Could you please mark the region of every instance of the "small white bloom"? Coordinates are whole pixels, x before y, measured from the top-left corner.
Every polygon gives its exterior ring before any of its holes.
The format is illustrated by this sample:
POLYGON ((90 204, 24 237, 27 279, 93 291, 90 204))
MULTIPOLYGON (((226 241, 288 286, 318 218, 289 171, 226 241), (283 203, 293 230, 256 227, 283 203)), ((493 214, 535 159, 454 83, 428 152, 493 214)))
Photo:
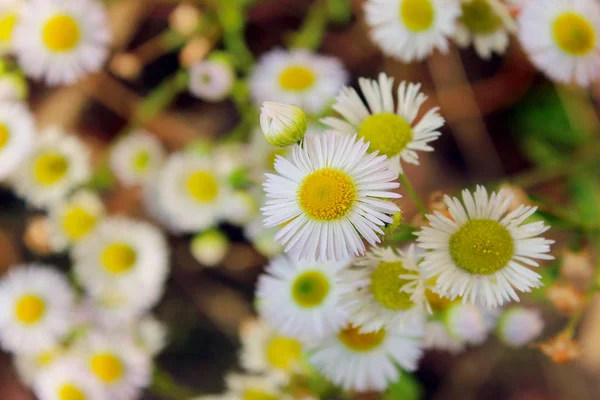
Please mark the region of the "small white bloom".
POLYGON ((228 238, 224 233, 216 229, 212 229, 198 234, 193 238, 190 244, 190 250, 195 259, 201 264, 208 267, 214 267, 220 264, 228 253, 230 245, 228 238))
POLYGON ((486 340, 491 329, 490 320, 481 309, 471 304, 454 304, 445 311, 444 318, 444 323, 447 331, 451 337, 459 341, 477 345, 482 343, 486 340))
POLYGON ((499 318, 496 331, 500 340, 507 345, 513 347, 521 347, 535 340, 542 332, 544 328, 544 322, 539 310, 529 309, 522 307, 511 307, 504 312, 499 318))
POLYGON ((365 5, 365 18, 371 29, 371 37, 381 48, 385 54, 407 63, 423 60, 436 49, 445 53, 448 49, 448 37, 454 33, 456 28, 456 21, 460 14, 460 5, 456 0, 368 0, 365 5))
POLYGON ((526 219, 535 213, 536 207, 522 206, 511 212, 507 212, 512 200, 512 196, 506 196, 503 190, 489 196, 485 188, 478 186, 474 194, 465 189, 462 193, 463 203, 457 198, 445 197, 445 203, 449 207, 450 219, 439 212, 427 216, 431 226, 424 227, 417 233, 419 246, 427 250, 421 266, 425 278, 436 278, 435 291, 441 295, 453 299, 461 297, 462 301, 493 308, 511 300, 519 301, 517 291, 527 292, 541 284, 541 276, 529 268, 539 266, 535 259, 548 260, 553 258, 549 253, 552 240, 536 237, 549 229, 542 221, 523 224, 526 219))
POLYGON ((587 86, 600 76, 600 6, 596 0, 530 0, 525 2, 518 18, 519 30, 519 38, 523 47, 528 54, 534 65, 555 81, 567 83, 576 83, 582 86, 587 86))
POLYGON ((298 142, 303 139, 307 129, 307 116, 302 109, 296 106, 281 103, 269 102, 264 102, 261 107, 260 122, 263 133, 267 142, 273 146, 282 147, 286 147, 298 142))
POLYGON ((110 217, 101 222, 94 232, 74 245, 71 253, 75 275, 80 282, 93 297, 113 296, 120 297, 125 293, 136 293, 136 297, 142 302, 150 306, 161 298, 168 272, 168 249, 165 237, 157 228, 147 223, 119 217, 110 217))
POLYGON ((339 306, 340 295, 339 272, 348 266, 348 261, 332 263, 323 263, 295 262, 284 255, 271 261, 264 274, 258 279, 256 294, 259 313, 268 323, 284 335, 305 340, 323 337, 339 331, 347 322, 348 315, 345 309, 339 306))
POLYGON ((13 47, 17 55, 20 66, 30 76, 37 79, 44 79, 49 85, 70 84, 87 74, 98 71, 103 65, 108 55, 110 34, 105 10, 101 3, 94 0, 29 0, 22 10, 21 17, 13 32, 13 47))
POLYGON ((339 303, 347 307, 350 314, 350 322, 355 326, 360 326, 363 332, 374 332, 386 327, 393 327, 400 331, 416 320, 422 320, 426 311, 431 311, 425 294, 426 283, 422 276, 416 262, 414 245, 411 245, 406 252, 390 248, 373 248, 366 255, 355 260, 356 267, 345 270, 340 273, 340 279, 343 293, 339 303))
POLYGON ((232 67, 223 62, 209 60, 206 60, 195 63, 190 67, 189 90, 195 96, 201 99, 212 102, 218 102, 227 98, 231 91, 235 82, 235 74, 232 67))
POLYGON ((291 160, 277 156, 275 167, 278 175, 267 174, 267 179, 263 186, 268 200, 262 209, 267 227, 282 226, 275 238, 280 244, 286 246, 285 251, 295 258, 310 261, 341 261, 353 255, 363 255, 366 249, 362 237, 372 245, 381 242, 382 227, 394 221, 390 216, 400 210, 395 204, 387 199, 400 198, 400 194, 390 191, 400 186, 395 180, 397 175, 389 169, 387 157, 367 152, 369 145, 362 138, 356 142, 356 136, 327 132, 323 134, 307 135, 302 144, 293 146, 291 160))
POLYGON ((147 181, 154 178, 165 160, 165 151, 156 137, 145 131, 138 130, 118 140, 113 146, 110 153, 110 165, 112 170, 122 184, 129 186, 133 186, 145 183, 147 181))
POLYGON ((287 51, 276 49, 262 56, 254 68, 249 79, 249 83, 252 97, 257 105, 267 101, 274 101, 282 103, 296 105, 311 114, 318 114, 322 112, 347 80, 347 74, 341 62, 335 58, 316 54, 306 50, 297 50, 287 51))
POLYGON ((180 231, 193 233, 207 229, 215 225, 222 219, 224 212, 224 200, 228 197, 230 190, 226 179, 216 167, 212 158, 207 156, 200 156, 190 153, 174 153, 168 160, 158 176, 157 199, 159 206, 170 225, 180 231))
POLYGON ((147 315, 136 321, 134 330, 135 332, 136 344, 151 356, 156 356, 166 347, 168 339, 168 330, 167 325, 151 315, 147 315))
POLYGON ((465 342, 449 334, 443 322, 437 321, 432 321, 425 324, 425 331, 423 343, 423 348, 429 350, 436 350, 447 351, 453 354, 457 354, 463 351, 466 346, 465 342))
POLYGON ((35 393, 39 400, 57 400, 74 399, 97 400, 107 400, 106 393, 89 372, 84 363, 79 357, 72 356, 68 356, 60 359, 41 372, 36 380, 34 387, 35 393))
POLYGON ((402 173, 401 162, 419 165, 418 151, 430 152, 434 150, 429 144, 437 139, 442 134, 438 131, 444 124, 444 119, 440 116, 438 107, 429 109, 421 118, 417 120, 421 106, 426 102, 427 98, 420 90, 422 85, 413 83, 401 82, 397 90, 396 107, 393 95, 394 78, 388 77, 385 73, 380 73, 378 81, 363 78, 359 78, 359 85, 362 93, 366 100, 366 106, 354 88, 345 87, 336 99, 333 109, 340 113, 343 118, 329 117, 322 119, 323 123, 335 130, 350 135, 356 134, 370 144, 369 151, 378 151, 389 158, 390 168, 397 173, 402 173))
POLYGON ((54 347, 65 335, 69 333, 73 325, 73 305, 75 296, 69 284, 62 275, 48 266, 40 264, 28 264, 14 267, 0 282, 0 342, 3 349, 18 353, 32 353, 47 350, 54 347))
POLYGON ((287 383, 292 374, 302 372, 303 345, 299 340, 281 335, 270 327, 265 321, 258 319, 253 319, 244 322, 241 327, 240 332, 242 347, 240 354, 240 362, 242 367, 250 373, 259 374, 266 374, 273 377, 283 384, 287 383))
POLYGON ((463 47, 466 47, 473 43, 475 49, 479 56, 486 60, 491 58, 492 53, 504 54, 510 42, 510 34, 516 32, 517 28, 508 4, 501 0, 461 0, 462 13, 454 37, 458 44, 463 47))
POLYGON ((417 369, 418 362, 422 355, 421 345, 422 331, 422 322, 413 324, 400 332, 392 328, 369 333, 361 333, 360 327, 350 326, 342 330, 337 334, 314 345, 310 357, 310 361, 321 373, 335 384, 346 390, 352 390, 360 392, 375 391, 384 391, 390 383, 395 382, 400 378, 399 367, 407 371, 413 371, 417 369))
POLYGON ((3 0, 0 4, 0 55, 4 55, 12 51, 13 43, 13 34, 14 28, 20 17, 20 12, 25 2, 24 0, 3 0))
POLYGON ((57 127, 47 129, 38 136, 31 153, 16 172, 12 179, 16 192, 32 205, 39 207, 45 207, 55 204, 63 199, 70 190, 88 180, 91 174, 90 154, 87 148, 77 137, 68 134, 57 127))
POLYGON ((3 180, 15 172, 29 155, 34 147, 36 132, 33 118, 30 112, 23 104, 6 102, 0 103, 0 180, 3 180))
POLYGON ((31 353, 18 353, 14 355, 13 362, 14 366, 21 381, 30 387, 34 385, 39 375, 54 363, 65 356, 66 350, 58 345, 56 347, 52 347, 45 350, 31 353))
POLYGON ((81 240, 93 232, 104 215, 105 210, 102 202, 96 193, 88 190, 80 190, 71 195, 68 199, 52 206, 49 210, 49 223, 50 245, 56 251, 62 251, 72 244, 81 240))

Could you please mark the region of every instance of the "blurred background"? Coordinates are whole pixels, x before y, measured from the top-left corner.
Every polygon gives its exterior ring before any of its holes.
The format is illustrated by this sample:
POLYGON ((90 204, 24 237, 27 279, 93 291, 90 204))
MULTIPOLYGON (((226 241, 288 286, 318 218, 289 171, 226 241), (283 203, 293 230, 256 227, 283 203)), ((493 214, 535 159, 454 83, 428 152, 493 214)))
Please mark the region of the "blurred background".
MULTIPOLYGON (((382 70, 397 79, 422 83, 430 105, 438 105, 447 121, 442 137, 434 144, 435 152, 422 155, 420 168, 406 167, 406 172, 421 197, 435 203, 440 192, 451 193, 476 184, 511 184, 516 193, 544 200, 550 209, 583 215, 589 226, 555 225, 549 235, 559 243, 553 248, 574 257, 578 273, 564 278, 576 286, 589 284, 593 275, 595 225, 600 227, 600 159, 596 153, 599 130, 597 99, 600 94, 600 83, 588 90, 554 84, 535 71, 514 38, 506 55, 485 62, 471 49, 459 50, 453 45, 446 56, 437 52, 425 62, 406 65, 385 57, 368 37, 360 0, 351 0, 350 11, 326 26, 320 52, 340 58, 351 75, 350 84, 355 86, 359 77, 376 77, 382 70)), ((40 126, 59 124, 76 133, 93 150, 95 166, 101 168, 109 141, 133 125, 144 125, 172 152, 197 139, 216 139, 230 133, 241 119, 233 102, 205 103, 178 87, 178 74, 193 60, 199 60, 228 38, 226 32, 209 32, 200 37, 185 37, 174 30, 175 10, 185 4, 182 20, 192 12, 202 16, 206 7, 249 7, 241 26, 253 57, 286 43, 291 33, 300 30, 316 0, 258 0, 247 6, 237 1, 105 0, 114 37, 111 57, 105 71, 86 77, 74 85, 52 89, 31 81, 29 102, 40 126)), ((237 366, 239 324, 253 315, 252 299, 256 279, 266 261, 245 239, 239 227, 223 226, 232 243, 219 268, 204 268, 189 252, 189 236, 170 236, 172 271, 164 297, 154 314, 169 326, 169 344, 156 361, 172 378, 195 393, 219 393, 223 388, 223 376, 237 366)), ((442 352, 428 352, 415 376, 424 399, 509 399, 513 400, 600 399, 600 305, 593 298, 577 332, 583 349, 579 361, 559 365, 534 347, 515 350, 508 349, 493 339, 456 357, 442 352)), ((35 233, 38 215, 7 189, 0 193, 0 272, 17 263, 41 260, 69 269, 69 257, 46 254, 35 233)), ((140 189, 123 188, 113 182, 101 193, 109 212, 152 220, 142 209, 140 189)), ((8 354, 0 355, 0 398, 10 400, 35 399, 18 381, 8 354)), ((540 303, 547 325, 543 338, 550 338, 562 329, 568 319, 544 296, 523 299, 540 303)), ((150 388, 143 399, 181 399, 183 394, 150 388)), ((563 274, 565 259, 558 257, 548 268, 549 274, 563 274)), ((406 219, 413 220, 416 211, 408 200, 400 202, 406 219)))

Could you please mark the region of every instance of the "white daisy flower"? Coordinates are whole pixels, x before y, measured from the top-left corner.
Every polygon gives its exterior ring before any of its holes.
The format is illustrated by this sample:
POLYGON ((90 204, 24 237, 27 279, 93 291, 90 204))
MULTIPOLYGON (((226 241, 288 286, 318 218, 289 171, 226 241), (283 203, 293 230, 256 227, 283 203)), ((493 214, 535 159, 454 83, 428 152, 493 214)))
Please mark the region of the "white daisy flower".
POLYGON ((286 336, 308 340, 325 336, 336 332, 347 323, 348 313, 339 305, 340 295, 339 272, 348 266, 348 261, 315 264, 306 262, 295 262, 284 255, 271 261, 266 269, 266 273, 259 277, 256 290, 257 306, 260 315, 274 328, 286 336))
POLYGON ((251 319, 242 324, 240 331, 240 336, 242 344, 242 348, 240 354, 240 362, 242 367, 250 373, 259 374, 266 374, 273 377, 283 384, 287 383, 292 374, 302 372, 303 346, 299 340, 289 337, 281 335, 270 327, 265 321, 258 319, 251 319))
POLYGON ((418 151, 430 152, 434 150, 428 143, 436 140, 441 134, 439 130, 444 124, 444 119, 438 114, 439 107, 431 108, 417 121, 417 116, 422 105, 427 100, 427 96, 420 91, 422 85, 405 82, 401 82, 397 90, 397 105, 394 104, 393 89, 394 79, 381 72, 378 81, 363 78, 359 79, 359 84, 362 94, 366 100, 366 106, 354 88, 345 87, 337 97, 333 109, 340 113, 343 118, 329 117, 322 119, 322 123, 337 131, 351 135, 357 132, 359 137, 370 143, 369 151, 378 151, 389 158, 390 167, 394 172, 402 173, 401 161, 416 165, 419 164, 418 151))
POLYGON ((29 110, 21 103, 2 102, 0 105, 0 180, 3 180, 16 171, 33 149, 36 135, 35 127, 33 118, 29 110))
POLYGON ((461 297, 463 301, 488 307, 495 307, 511 300, 519 301, 517 291, 526 292, 541 285, 541 276, 530 269, 539 265, 535 259, 547 260, 554 259, 548 253, 553 242, 537 236, 550 229, 542 222, 522 223, 536 211, 535 207, 522 206, 514 211, 506 213, 513 196, 506 196, 503 190, 488 196, 486 189, 479 185, 473 195, 467 189, 462 192, 463 204, 456 198, 445 197, 445 203, 449 207, 450 219, 439 212, 427 216, 431 224, 417 233, 419 246, 427 250, 421 269, 426 278, 436 278, 435 292, 451 299, 461 297))
POLYGON ((31 153, 14 175, 13 179, 15 191, 29 203, 37 207, 47 207, 60 201, 76 186, 86 182, 91 175, 90 154, 87 148, 77 137, 67 134, 59 128, 47 128, 37 138, 31 153))
POLYGON ((226 378, 226 383, 228 390, 224 395, 217 397, 223 400, 254 399, 274 400, 278 399, 285 400, 291 400, 289 396, 285 395, 280 389, 276 380, 270 377, 257 376, 238 374, 229 374, 226 378))
POLYGON ((57 346, 41 351, 30 353, 23 353, 15 354, 13 358, 13 363, 20 380, 28 386, 33 386, 40 373, 45 370, 55 362, 61 359, 67 351, 58 344, 57 346))
POLYGON ((393 328, 367 333, 361 333, 360 327, 349 326, 342 330, 338 334, 315 345, 309 361, 327 378, 345 390, 354 390, 360 392, 385 390, 390 383, 395 382, 400 378, 398 366, 407 371, 412 371, 416 370, 418 362, 422 355, 421 345, 422 331, 422 323, 412 325, 400 333, 393 328))
POLYGON ((89 289, 89 297, 84 300, 82 305, 84 317, 84 325, 99 327, 108 331, 121 328, 121 327, 135 323, 147 313, 159 301, 162 294, 162 288, 153 290, 139 291, 126 290, 120 287, 93 287, 89 289))
POLYGON ((353 255, 361 255, 366 252, 362 237, 372 245, 380 243, 384 225, 394 222, 390 216, 400 210, 393 202, 386 200, 402 197, 391 190, 399 187, 399 183, 395 182, 396 174, 389 169, 386 156, 378 156, 377 152, 367 153, 369 146, 362 138, 356 142, 356 136, 344 135, 328 132, 324 134, 306 135, 302 144, 293 146, 291 160, 277 156, 275 169, 279 175, 267 174, 267 179, 263 186, 268 200, 262 210, 265 217, 265 226, 270 227, 284 225, 279 231, 275 239, 284 246, 286 251, 296 258, 311 261, 341 261, 353 255))
POLYGON ((73 243, 80 241, 93 232, 104 215, 105 210, 102 201, 95 192, 87 190, 79 190, 73 194, 66 200, 52 206, 49 210, 48 216, 50 235, 50 245, 56 251, 61 251, 65 249, 73 243))
POLYGON ((0 55, 4 55, 8 53, 12 50, 13 42, 13 34, 14 28, 19 19, 21 9, 25 2, 22 0, 4 0, 0 2, 0 55))
POLYGON ((168 342, 168 330, 167 325, 151 315, 145 315, 135 323, 134 328, 136 343, 137 345, 152 357, 158 355, 166 346, 168 342))
POLYGON ((14 267, 0 282, 0 344, 4 350, 19 353, 31 353, 48 350, 56 345, 71 330, 73 323, 73 305, 75 296, 71 287, 62 275, 49 267, 41 264, 31 264, 14 267))
POLYGON ((423 60, 436 49, 444 53, 448 51, 448 42, 447 37, 452 35, 456 28, 456 21, 461 12, 459 3, 454 0, 368 0, 365 6, 365 14, 366 20, 371 29, 371 37, 381 48, 385 54, 407 63, 423 60))
POLYGON ((423 348, 427 350, 435 350, 446 351, 453 354, 457 354, 463 351, 466 347, 466 343, 459 339, 450 335, 447 331, 443 322, 437 321, 426 322, 424 330, 423 348))
POLYGON ((23 7, 20 20, 13 30, 13 46, 18 58, 18 62, 27 75, 37 79, 44 79, 48 85, 71 84, 86 74, 98 71, 103 65, 108 55, 110 33, 105 9, 97 0, 31 0, 23 7))
POLYGON ((103 388, 109 399, 120 400, 128 400, 139 397, 142 390, 150 383, 152 362, 150 356, 123 337, 96 335, 91 335, 81 342, 74 345, 77 353, 79 352, 89 372, 103 388))
POLYGON ((497 335, 502 342, 511 347, 521 347, 526 345, 540 336, 544 328, 544 321, 539 310, 529 309, 522 307, 511 307, 504 312, 500 317, 496 329, 497 335))
POLYGON ((493 320, 488 317, 481 309, 474 305, 470 304, 454 304, 444 312, 444 323, 447 333, 454 339, 464 343, 478 345, 484 342, 487 338, 493 326, 493 320))
POLYGON ((525 2, 518 18, 519 30, 519 38, 523 47, 536 67, 542 71, 552 79, 564 83, 576 83, 582 86, 587 86, 600 76, 600 6, 596 0, 530 0, 525 2))
POLYGON ((107 400, 107 395, 89 372, 80 358, 72 356, 67 356, 57 361, 41 372, 35 382, 34 389, 36 395, 39 400, 63 400, 67 399, 88 400, 107 400))
POLYGON ((191 66, 189 72, 189 90, 191 94, 206 101, 214 102, 218 102, 226 99, 230 94, 236 79, 234 70, 230 66, 223 62, 208 60, 204 60, 196 63, 191 66))
POLYGON ((458 21, 458 25, 454 37, 458 44, 463 47, 466 47, 473 43, 475 49, 479 56, 486 60, 490 59, 493 53, 504 54, 509 44, 510 38, 510 34, 516 32, 516 23, 511 14, 509 5, 500 0, 461 0, 462 14, 458 21))
POLYGON ((415 248, 413 244, 405 252, 391 248, 373 248, 363 257, 359 258, 354 261, 355 268, 348 269, 339 273, 343 292, 339 304, 345 304, 350 314, 350 322, 355 326, 360 326, 363 332, 374 332, 389 326, 401 330, 412 322, 422 320, 426 311, 431 312, 426 296, 426 283, 420 272, 415 255, 415 248))
POLYGON ((122 184, 129 186, 133 186, 141 184, 155 177, 164 161, 165 157, 165 151, 156 137, 143 130, 138 130, 118 140, 111 149, 110 156, 110 165, 112 170, 122 184))
POLYGON ((301 49, 289 51, 275 49, 262 56, 254 68, 249 79, 250 90, 255 103, 259 105, 266 101, 273 101, 297 106, 312 114, 318 114, 322 112, 342 86, 347 81, 347 73, 342 64, 338 59, 313 53, 307 50, 301 49))
POLYGON ((79 282, 89 291, 92 296, 105 296, 109 299, 120 299, 124 293, 133 292, 144 304, 148 303, 153 304, 162 296, 163 287, 169 271, 168 250, 166 240, 162 232, 155 227, 147 223, 120 217, 110 217, 101 222, 94 232, 74 245, 71 253, 74 272, 79 282))
POLYGON ((162 169, 158 177, 157 199, 166 217, 172 226, 183 232, 189 232, 193 233, 207 229, 217 224, 223 215, 223 201, 228 197, 229 189, 226 180, 215 167, 214 162, 210 157, 200 156, 190 153, 174 153, 168 160, 162 169))

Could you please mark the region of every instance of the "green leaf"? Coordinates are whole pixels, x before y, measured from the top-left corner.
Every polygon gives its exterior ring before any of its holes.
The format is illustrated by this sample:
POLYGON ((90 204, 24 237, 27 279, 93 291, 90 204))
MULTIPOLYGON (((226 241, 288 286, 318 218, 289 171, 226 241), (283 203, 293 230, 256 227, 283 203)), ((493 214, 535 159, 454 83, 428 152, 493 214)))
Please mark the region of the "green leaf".
POLYGON ((337 24, 345 24, 349 22, 352 16, 352 7, 349 0, 326 0, 326 6, 328 15, 330 22, 337 24))
POLYGON ((399 380, 388 387, 387 391, 382 395, 381 400, 417 400, 423 398, 423 391, 420 382, 412 375, 406 372, 402 371, 399 380))
POLYGON ((600 193, 598 189, 599 179, 588 171, 582 171, 579 173, 574 175, 570 180, 568 184, 579 221, 584 221, 588 224, 592 224, 600 222, 600 193))

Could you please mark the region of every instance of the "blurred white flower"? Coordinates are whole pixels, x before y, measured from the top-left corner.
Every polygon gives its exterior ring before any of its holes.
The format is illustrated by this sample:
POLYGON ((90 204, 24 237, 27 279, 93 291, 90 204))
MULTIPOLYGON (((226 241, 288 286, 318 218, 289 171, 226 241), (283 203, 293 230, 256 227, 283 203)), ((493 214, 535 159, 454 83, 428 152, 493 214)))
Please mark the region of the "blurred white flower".
POLYGON ((13 36, 14 28, 18 21, 19 21, 21 9, 26 2, 23 0, 5 0, 0 3, 0 55, 4 55, 11 52, 13 47, 13 36))
POLYGON ((0 180, 4 180, 16 171, 22 165, 24 160, 28 157, 34 147, 36 138, 36 132, 33 117, 25 105, 19 103, 5 102, 0 102, 0 180))
POLYGON ((195 235, 190 244, 190 249, 192 254, 197 261, 204 266, 210 267, 214 267, 220 264, 228 253, 230 245, 228 238, 224 233, 216 229, 212 229, 195 235))
POLYGON ((112 147, 110 154, 110 165, 112 170, 122 184, 128 186, 133 186, 143 184, 147 181, 155 178, 165 159, 165 151, 156 137, 143 130, 138 130, 119 139, 112 147))
POLYGON ((424 349, 429 350, 434 350, 447 351, 453 354, 461 353, 465 349, 466 345, 464 341, 449 334, 443 322, 437 321, 432 321, 425 324, 423 346, 424 349))
POLYGON ((229 96, 235 82, 235 73, 232 67, 224 62, 212 60, 206 60, 197 62, 190 67, 189 87, 190 93, 197 97, 206 101, 217 102, 224 100, 229 96))
POLYGON ((544 328, 544 322, 539 310, 532 309, 516 306, 506 310, 499 318, 496 330, 498 336, 501 341, 511 347, 520 347, 526 345, 540 336, 544 328))
POLYGON ((72 356, 66 356, 55 362, 39 374, 34 385, 34 390, 36 395, 39 400, 58 400, 73 399, 96 400, 105 400, 108 398, 106 393, 89 372, 84 363, 80 358, 72 356))

